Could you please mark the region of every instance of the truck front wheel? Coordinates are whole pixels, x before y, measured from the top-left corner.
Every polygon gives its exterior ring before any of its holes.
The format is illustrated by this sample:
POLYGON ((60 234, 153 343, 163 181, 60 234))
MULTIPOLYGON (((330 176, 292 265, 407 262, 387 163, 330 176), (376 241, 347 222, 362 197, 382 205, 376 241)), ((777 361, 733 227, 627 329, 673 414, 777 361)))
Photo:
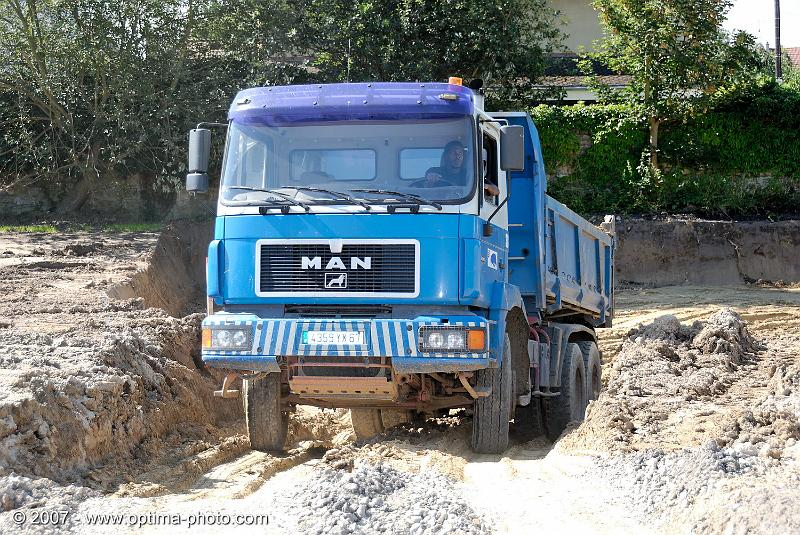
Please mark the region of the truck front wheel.
POLYGON ((547 437, 554 442, 558 439, 571 421, 583 421, 587 404, 586 374, 583 355, 578 344, 574 343, 569 343, 566 349, 565 359, 562 365, 560 396, 544 398, 544 425, 547 437))
POLYGON ((242 394, 249 439, 252 449, 260 451, 279 451, 284 450, 288 426, 288 413, 281 405, 281 373, 270 373, 260 378, 243 380, 243 390, 242 394))
POLYGON ((476 372, 476 388, 491 388, 490 395, 476 399, 474 403, 474 410, 471 445, 473 450, 477 453, 502 453, 508 448, 509 430, 512 404, 514 400, 511 360, 511 347, 508 335, 506 335, 500 367, 480 370, 476 372))
POLYGON ((412 415, 411 411, 402 409, 381 409, 381 418, 384 429, 389 429, 400 426, 404 424, 411 423, 412 419, 412 415))
POLYGON ((360 440, 370 438, 385 431, 380 409, 371 409, 355 408, 350 410, 351 423, 356 436, 360 440))

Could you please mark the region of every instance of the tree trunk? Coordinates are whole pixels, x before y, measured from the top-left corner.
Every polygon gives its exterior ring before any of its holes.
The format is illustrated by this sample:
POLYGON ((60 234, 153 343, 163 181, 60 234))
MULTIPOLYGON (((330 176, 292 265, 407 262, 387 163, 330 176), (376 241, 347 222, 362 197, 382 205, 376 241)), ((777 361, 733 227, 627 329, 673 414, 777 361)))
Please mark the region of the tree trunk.
POLYGON ((95 178, 88 176, 95 171, 89 169, 62 199, 57 206, 56 211, 59 215, 67 215, 80 210, 91 197, 94 187, 95 178))
POLYGON ((657 157, 658 149, 658 139, 660 120, 656 117, 649 117, 649 135, 650 157, 650 164, 652 169, 654 170, 658 169, 658 161, 657 157))
POLYGON ((78 211, 83 207, 93 194, 95 186, 99 181, 100 176, 97 167, 97 147, 91 146, 86 157, 86 161, 81 163, 79 167, 81 170, 81 178, 57 205, 56 212, 60 215, 64 215, 78 211))

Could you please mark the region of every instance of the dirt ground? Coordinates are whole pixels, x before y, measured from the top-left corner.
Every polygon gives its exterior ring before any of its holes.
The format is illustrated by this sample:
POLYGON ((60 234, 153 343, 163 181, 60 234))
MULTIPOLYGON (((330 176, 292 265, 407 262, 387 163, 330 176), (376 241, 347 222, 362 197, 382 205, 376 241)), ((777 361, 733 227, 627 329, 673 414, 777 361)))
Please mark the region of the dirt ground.
POLYGON ((800 532, 800 288, 759 286, 628 288, 618 290, 615 327, 599 332, 604 361, 604 392, 588 409, 586 422, 570 428, 555 445, 541 437, 525 443, 512 432, 512 446, 503 456, 475 455, 468 450, 469 417, 460 412, 420 427, 394 429, 365 443, 355 441, 346 412, 301 407, 291 419, 289 452, 278 457, 249 450, 237 400, 223 401, 210 395, 221 380, 202 368, 198 355, 200 315, 194 289, 196 247, 189 242, 205 240, 205 232, 156 234, 0 235, 0 444, 0 533, 87 532, 212 533, 227 523, 237 533, 522 533, 537 529, 571 529, 581 533, 763 533, 800 532))

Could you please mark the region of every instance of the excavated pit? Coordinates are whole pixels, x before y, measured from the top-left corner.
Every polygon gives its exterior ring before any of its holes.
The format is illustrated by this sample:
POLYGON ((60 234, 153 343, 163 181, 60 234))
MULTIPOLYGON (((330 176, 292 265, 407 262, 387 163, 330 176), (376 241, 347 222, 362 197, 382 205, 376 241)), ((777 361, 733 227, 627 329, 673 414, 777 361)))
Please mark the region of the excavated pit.
POLYGON ((145 269, 137 272, 130 279, 112 287, 108 292, 110 297, 120 300, 135 298, 142 298, 145 307, 159 308, 173 316, 178 317, 205 310, 205 265, 208 245, 213 237, 213 225, 207 222, 199 223, 181 221, 172 223, 160 235, 145 269))
MULTIPOLYGON (((70 519, 79 519, 81 512, 223 511, 267 509, 279 532, 321 533, 352 526, 354 514, 371 530, 424 532, 447 521, 457 532, 523 532, 545 519, 542 529, 608 532, 632 531, 652 525, 666 532, 793 532, 800 529, 797 483, 800 471, 800 335, 800 293, 781 284, 742 285, 752 279, 792 282, 796 244, 792 222, 772 231, 752 224, 748 235, 736 236, 712 221, 670 225, 658 221, 637 223, 621 232, 617 280, 634 283, 620 290, 614 328, 600 331, 607 387, 580 426, 570 428, 555 446, 543 438, 515 444, 501 456, 475 455, 468 450, 469 418, 459 416, 419 428, 391 430, 367 442, 354 440, 346 412, 298 408, 290 423, 289 451, 283 456, 249 451, 238 401, 211 397, 222 377, 203 367, 198 354, 206 248, 211 236, 211 224, 177 223, 159 234, 0 235, 0 410, 0 531, 15 529, 10 510, 46 507, 71 511, 70 519), (698 279, 707 286, 646 288, 698 279), (364 501, 376 489, 384 502, 364 501), (762 269, 746 257, 761 257, 766 258, 762 269), (602 507, 586 507, 603 495, 602 507), (719 242, 719 255, 705 245, 719 242), (738 262, 739 270, 719 268, 738 262)), ((86 525, 74 524, 66 531, 85 532, 86 525)))

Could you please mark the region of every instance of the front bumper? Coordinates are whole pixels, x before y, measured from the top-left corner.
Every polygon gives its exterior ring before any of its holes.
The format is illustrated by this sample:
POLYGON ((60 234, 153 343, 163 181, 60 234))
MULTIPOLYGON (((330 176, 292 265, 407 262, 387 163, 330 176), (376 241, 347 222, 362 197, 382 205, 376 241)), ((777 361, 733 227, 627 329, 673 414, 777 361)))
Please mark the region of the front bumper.
POLYGON ((248 348, 243 350, 214 350, 203 347, 202 358, 207 366, 237 370, 279 372, 281 357, 329 356, 334 357, 389 357, 392 367, 396 373, 456 372, 482 369, 490 366, 490 354, 488 346, 483 352, 446 353, 421 352, 419 340, 419 329, 424 326, 440 326, 482 328, 486 330, 485 341, 489 344, 491 321, 478 316, 420 317, 409 319, 356 319, 350 320, 305 318, 281 319, 264 319, 251 314, 235 314, 222 312, 208 317, 203 321, 203 328, 244 327, 250 334, 248 348), (303 331, 350 331, 363 332, 365 343, 361 345, 311 345, 303 343, 303 331))

